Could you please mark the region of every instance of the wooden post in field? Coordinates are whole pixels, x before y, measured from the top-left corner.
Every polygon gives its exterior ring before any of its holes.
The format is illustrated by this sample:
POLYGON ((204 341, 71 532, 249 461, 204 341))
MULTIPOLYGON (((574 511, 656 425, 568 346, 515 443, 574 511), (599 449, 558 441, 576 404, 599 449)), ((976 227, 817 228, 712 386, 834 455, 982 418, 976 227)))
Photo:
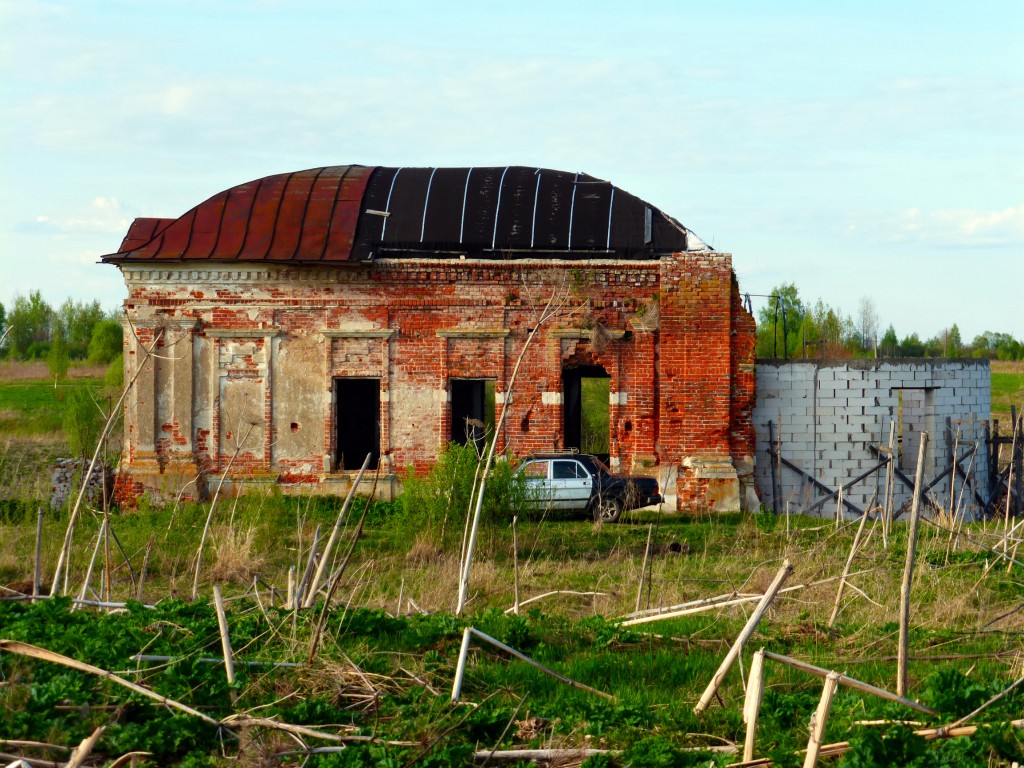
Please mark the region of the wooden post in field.
MULTIPOLYGON (((227 681, 229 685, 233 685, 235 681, 233 653, 229 635, 223 599, 219 584, 214 584, 213 592, 223 654, 224 658, 227 681)), ((233 690, 231 694, 233 703, 238 697, 233 690)))
POLYGON ((518 515, 514 515, 512 521, 514 573, 514 615, 520 615, 520 593, 518 564, 518 549, 517 526, 518 515))
POLYGON ((37 518, 33 585, 32 594, 33 598, 40 596, 41 586, 41 570, 42 542, 44 515, 42 507, 39 507, 37 514, 37 518))
POLYGON ((908 529, 908 538, 904 570, 900 593, 899 639, 898 654, 897 695, 906 696, 908 672, 907 666, 909 639, 910 595, 916 549, 916 542, 920 513, 920 506, 924 480, 924 465, 929 436, 927 432, 921 432, 918 461, 916 471, 913 498, 908 529))
POLYGON ((815 768, 821 747, 828 717, 839 680, 839 674, 831 672, 826 677, 818 707, 812 718, 808 743, 805 759, 803 764, 803 768, 815 768))
POLYGON ((749 674, 743 710, 743 719, 746 725, 746 730, 743 754, 743 762, 749 761, 753 759, 757 722, 763 695, 764 649, 761 649, 754 653, 749 674))
POLYGON ((649 524, 648 536, 647 537, 638 588, 635 604, 635 611, 639 611, 642 598, 643 589, 651 546, 651 540, 653 532, 653 524, 649 524))
POLYGON ((707 707, 720 686, 726 674, 757 627, 761 619, 793 569, 789 561, 785 560, 773 581, 761 599, 750 618, 719 667, 694 709, 695 714, 701 714, 707 707))

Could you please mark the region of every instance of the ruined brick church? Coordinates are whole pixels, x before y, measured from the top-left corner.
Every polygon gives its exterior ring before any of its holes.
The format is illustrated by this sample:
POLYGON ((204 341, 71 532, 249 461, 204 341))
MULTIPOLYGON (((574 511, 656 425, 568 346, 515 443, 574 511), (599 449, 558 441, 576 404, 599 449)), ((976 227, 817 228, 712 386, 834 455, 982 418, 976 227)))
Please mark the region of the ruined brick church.
POLYGON ((669 509, 738 509, 756 504, 753 487, 754 320, 743 306, 729 254, 713 251, 673 218, 623 190, 591 176, 532 167, 416 168, 333 166, 265 177, 218 193, 176 219, 137 218, 117 251, 102 258, 120 269, 126 282, 125 377, 134 382, 127 401, 120 492, 129 495, 150 491, 201 497, 225 476, 228 490, 278 486, 287 491, 332 493, 347 491, 368 452, 381 466, 377 492, 395 492, 405 471, 424 471, 447 442, 475 440, 498 424, 497 449, 517 455, 587 447, 581 417, 583 384, 590 379, 607 380, 607 461, 614 470, 658 475, 669 509), (522 353, 522 365, 512 390, 509 379, 522 353))

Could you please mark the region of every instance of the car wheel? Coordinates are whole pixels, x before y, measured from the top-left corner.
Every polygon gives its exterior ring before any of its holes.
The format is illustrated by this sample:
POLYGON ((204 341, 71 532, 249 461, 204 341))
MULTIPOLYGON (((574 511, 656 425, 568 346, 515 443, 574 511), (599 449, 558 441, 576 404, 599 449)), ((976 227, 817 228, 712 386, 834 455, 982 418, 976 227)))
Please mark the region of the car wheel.
POLYGON ((601 497, 594 503, 594 516, 596 521, 604 523, 613 523, 618 521, 622 513, 622 504, 619 499, 610 497, 601 497))

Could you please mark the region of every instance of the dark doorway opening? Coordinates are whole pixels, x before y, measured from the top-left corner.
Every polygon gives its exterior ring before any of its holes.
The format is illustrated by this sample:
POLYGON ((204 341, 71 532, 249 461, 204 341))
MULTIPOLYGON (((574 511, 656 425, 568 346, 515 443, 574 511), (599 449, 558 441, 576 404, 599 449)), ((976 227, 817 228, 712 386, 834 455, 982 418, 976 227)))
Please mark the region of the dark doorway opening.
POLYGON ((380 453, 380 380, 365 378, 335 378, 334 383, 334 405, 336 447, 335 465, 339 470, 360 469, 367 454, 371 454, 369 468, 376 468, 380 453))
POLYGON ((483 450, 488 435, 493 432, 494 422, 494 380, 486 379, 451 379, 451 441, 455 443, 465 445, 472 441, 479 451, 483 450))
POLYGON ((586 365, 563 369, 564 448, 575 448, 582 452, 596 455, 607 464, 609 457, 609 375, 603 367, 586 365))

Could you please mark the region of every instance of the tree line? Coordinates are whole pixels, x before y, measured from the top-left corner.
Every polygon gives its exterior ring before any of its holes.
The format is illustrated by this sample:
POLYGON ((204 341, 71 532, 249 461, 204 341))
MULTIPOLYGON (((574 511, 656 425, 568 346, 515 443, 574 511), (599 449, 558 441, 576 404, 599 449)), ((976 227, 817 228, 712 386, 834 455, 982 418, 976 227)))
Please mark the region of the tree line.
POLYGON ((0 358, 25 361, 44 360, 51 364, 51 370, 56 364, 58 374, 62 363, 65 373, 68 360, 86 360, 95 365, 108 365, 121 355, 123 331, 117 312, 105 312, 98 301, 77 302, 69 298, 55 309, 44 300, 39 291, 32 291, 26 296, 16 296, 9 311, 0 302, 0 358))
POLYGON ((963 339, 956 322, 930 338, 922 339, 916 331, 900 338, 892 323, 880 335, 878 313, 871 298, 862 298, 854 315, 845 314, 819 299, 813 304, 802 299, 795 283, 783 283, 775 288, 758 312, 756 356, 762 358, 960 357, 985 358, 1003 360, 1024 360, 1024 342, 1007 333, 986 331, 968 342, 963 339))

